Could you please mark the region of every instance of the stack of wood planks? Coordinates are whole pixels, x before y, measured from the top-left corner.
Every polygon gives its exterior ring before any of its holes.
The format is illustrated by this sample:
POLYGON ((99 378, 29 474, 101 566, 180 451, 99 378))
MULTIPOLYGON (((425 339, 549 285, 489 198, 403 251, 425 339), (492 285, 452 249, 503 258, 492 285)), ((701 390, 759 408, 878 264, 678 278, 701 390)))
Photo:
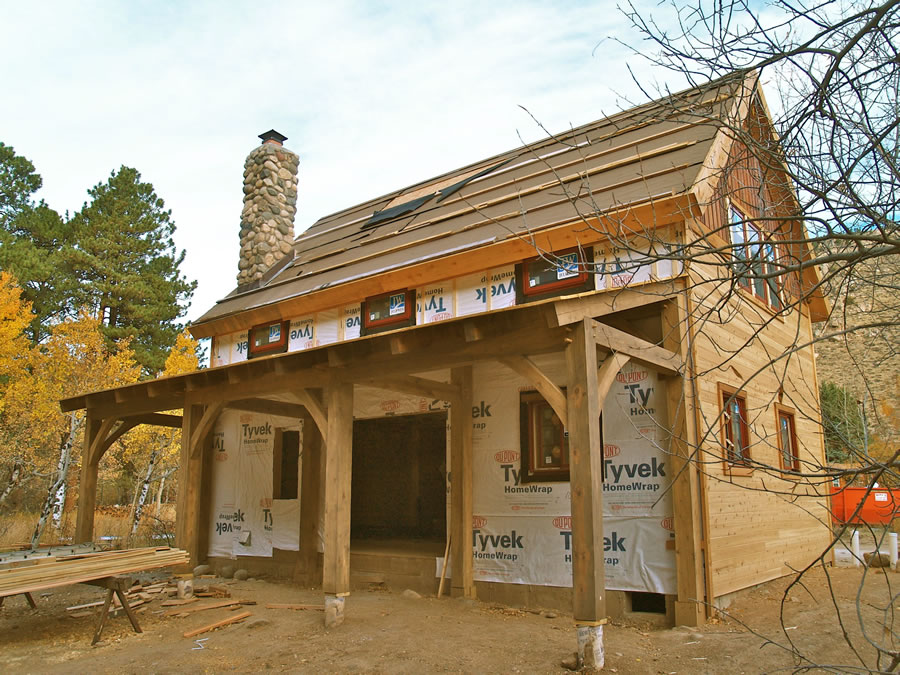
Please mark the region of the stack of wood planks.
POLYGON ((150 547, 115 551, 102 551, 70 554, 64 551, 57 553, 50 548, 45 555, 38 555, 26 558, 19 557, 0 563, 0 597, 36 591, 111 577, 189 563, 189 555, 185 551, 168 547, 150 547))

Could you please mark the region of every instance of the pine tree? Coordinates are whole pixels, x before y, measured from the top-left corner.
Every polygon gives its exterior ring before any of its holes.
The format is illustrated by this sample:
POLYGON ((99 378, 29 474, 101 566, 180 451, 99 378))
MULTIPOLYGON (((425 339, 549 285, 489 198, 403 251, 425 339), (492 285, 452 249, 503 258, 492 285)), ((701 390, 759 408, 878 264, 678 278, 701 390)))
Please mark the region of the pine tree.
POLYGON ((77 305, 87 306, 102 319, 104 335, 111 344, 125 337, 133 337, 131 345, 145 374, 155 374, 162 370, 168 351, 183 327, 178 321, 185 313, 196 284, 187 280, 178 269, 184 259, 184 251, 177 251, 172 238, 175 226, 162 199, 157 196, 151 184, 142 182, 138 170, 123 166, 116 172, 112 172, 108 181, 97 185, 89 191, 91 199, 73 219, 76 244, 72 259, 73 269, 79 285, 74 295, 77 305))
POLYGON ((31 303, 34 316, 28 331, 32 343, 38 343, 48 335, 50 325, 57 323, 73 313, 68 302, 72 287, 72 277, 68 269, 68 253, 71 248, 71 230, 59 215, 42 201, 35 204, 31 195, 43 185, 41 177, 27 158, 16 155, 13 148, 0 143, 0 268, 14 275, 19 281, 24 299, 31 303))

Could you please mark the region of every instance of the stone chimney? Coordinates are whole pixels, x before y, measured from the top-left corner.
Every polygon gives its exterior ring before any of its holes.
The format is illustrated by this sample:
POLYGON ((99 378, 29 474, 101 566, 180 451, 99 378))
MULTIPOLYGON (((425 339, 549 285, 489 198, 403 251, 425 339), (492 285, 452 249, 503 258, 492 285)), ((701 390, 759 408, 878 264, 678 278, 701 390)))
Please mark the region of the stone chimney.
POLYGON ((296 212, 298 156, 283 146, 286 137, 273 129, 260 135, 263 144, 251 151, 246 160, 244 172, 244 206, 241 214, 239 271, 237 277, 238 287, 246 286, 259 280, 269 268, 284 257, 293 253, 294 228, 293 223, 296 212))

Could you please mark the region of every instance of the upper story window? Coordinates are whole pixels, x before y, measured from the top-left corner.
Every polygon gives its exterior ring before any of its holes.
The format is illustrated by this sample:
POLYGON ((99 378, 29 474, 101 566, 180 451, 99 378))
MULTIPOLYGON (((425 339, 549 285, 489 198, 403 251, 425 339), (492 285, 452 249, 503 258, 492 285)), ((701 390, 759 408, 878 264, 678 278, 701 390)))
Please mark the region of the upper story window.
POLYGON ((525 261, 516 266, 517 294, 517 303, 528 302, 567 293, 577 293, 592 289, 592 279, 587 267, 594 261, 590 251, 575 248, 525 261))
POLYGON ((248 358, 254 358, 260 356, 285 352, 287 350, 288 322, 284 321, 277 321, 256 326, 249 331, 248 340, 248 358))
POLYGON ((404 289, 367 298, 362 306, 362 335, 368 335, 407 326, 415 325, 415 292, 404 289))
POLYGON ((732 249, 733 270, 740 286, 776 310, 783 308, 783 292, 781 279, 777 277, 778 263, 782 256, 781 244, 776 242, 772 234, 760 229, 757 224, 748 221, 744 213, 732 204, 729 211, 732 249))

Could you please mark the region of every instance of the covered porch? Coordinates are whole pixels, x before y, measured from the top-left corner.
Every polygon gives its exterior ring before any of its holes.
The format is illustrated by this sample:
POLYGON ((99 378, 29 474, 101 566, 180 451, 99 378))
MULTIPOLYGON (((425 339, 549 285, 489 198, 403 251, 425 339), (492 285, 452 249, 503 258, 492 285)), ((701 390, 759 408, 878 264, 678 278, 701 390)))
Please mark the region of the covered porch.
POLYGON ((475 598, 472 537, 473 522, 472 367, 483 362, 499 362, 538 391, 567 428, 569 446, 573 612, 585 654, 602 645, 602 627, 607 617, 604 565, 602 468, 604 459, 599 418, 607 394, 621 368, 631 361, 650 366, 665 377, 672 482, 677 583, 674 620, 680 625, 697 625, 705 615, 699 483, 689 452, 694 401, 682 375, 688 352, 685 294, 678 280, 605 293, 588 293, 363 338, 84 395, 60 402, 64 411, 85 409, 87 417, 75 538, 80 542, 92 541, 99 461, 113 442, 138 424, 180 425, 183 429, 177 501, 177 545, 189 551, 193 566, 207 560, 213 427, 226 408, 304 419, 304 441, 297 576, 323 588, 327 627, 342 623, 351 585, 351 479, 355 387, 368 386, 448 402, 450 506, 448 528, 452 573, 450 585, 452 595, 475 598), (565 358, 565 385, 560 387, 532 358, 553 353, 565 358), (318 545, 320 515, 325 527, 320 579, 318 545), (421 377, 436 370, 449 371, 449 382, 421 377), (182 419, 162 412, 183 409, 182 419))

